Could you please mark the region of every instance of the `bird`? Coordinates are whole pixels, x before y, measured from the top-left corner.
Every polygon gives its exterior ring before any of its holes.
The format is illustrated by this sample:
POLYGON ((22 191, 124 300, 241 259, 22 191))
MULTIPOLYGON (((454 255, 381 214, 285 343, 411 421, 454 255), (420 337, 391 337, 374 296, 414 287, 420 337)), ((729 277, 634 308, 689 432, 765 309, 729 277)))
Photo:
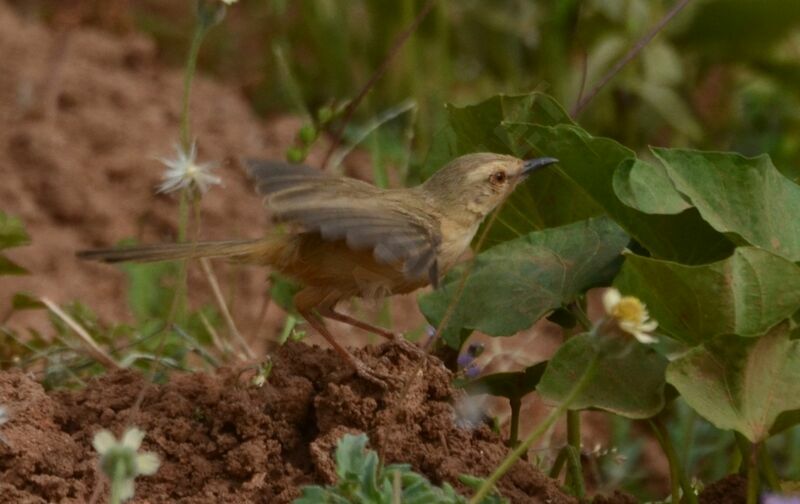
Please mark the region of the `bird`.
POLYGON ((109 248, 78 251, 78 258, 113 263, 127 261, 143 262, 184 259, 224 257, 235 261, 270 267, 303 286, 293 297, 294 308, 352 367, 359 376, 385 388, 392 378, 369 367, 338 342, 325 324, 324 319, 335 320, 395 341, 411 345, 401 336, 335 310, 340 302, 353 298, 371 299, 411 292, 429 285, 438 287, 439 281, 465 254, 484 219, 530 174, 559 160, 551 157, 541 157, 525 160, 509 155, 490 153, 472 153, 456 157, 418 186, 384 190, 359 179, 336 175, 308 166, 268 160, 247 160, 243 162, 275 224, 283 224, 281 232, 269 232, 258 238, 139 246, 128 248, 109 248))

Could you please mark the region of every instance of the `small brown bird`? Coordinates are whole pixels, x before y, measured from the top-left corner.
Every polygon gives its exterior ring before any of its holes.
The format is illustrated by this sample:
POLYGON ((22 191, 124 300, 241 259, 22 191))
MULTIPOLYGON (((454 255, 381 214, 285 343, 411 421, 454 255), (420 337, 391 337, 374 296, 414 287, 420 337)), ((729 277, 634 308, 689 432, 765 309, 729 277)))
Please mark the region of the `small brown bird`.
POLYGON ((109 262, 132 261, 155 261, 207 257, 228 257, 239 261, 268 266, 300 282, 304 287, 294 297, 295 308, 362 377, 383 385, 388 378, 371 369, 340 345, 324 325, 323 318, 336 320, 390 339, 405 341, 388 331, 335 311, 338 302, 354 297, 373 298, 410 292, 430 284, 437 285, 439 278, 451 268, 468 248, 480 224, 527 175, 540 168, 558 162, 553 158, 545 157, 524 161, 511 156, 477 152, 456 158, 418 187, 385 190, 353 178, 331 175, 313 168, 269 161, 247 161, 246 165, 275 221, 289 224, 288 231, 250 240, 166 244, 120 249, 103 249, 78 252, 78 257, 109 262))

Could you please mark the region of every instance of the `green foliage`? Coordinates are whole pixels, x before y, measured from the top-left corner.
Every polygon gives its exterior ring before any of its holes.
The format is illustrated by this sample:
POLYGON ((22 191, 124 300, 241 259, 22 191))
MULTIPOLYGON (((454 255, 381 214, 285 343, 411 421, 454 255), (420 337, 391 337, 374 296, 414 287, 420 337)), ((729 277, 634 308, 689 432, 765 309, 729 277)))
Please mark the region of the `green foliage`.
POLYGON ((800 267, 770 252, 751 247, 739 247, 725 260, 700 266, 691 266, 629 254, 615 284, 622 291, 641 298, 648 306, 652 315, 666 334, 690 344, 698 344, 722 335, 758 336, 794 313, 800 303, 800 267))
MULTIPOLYGON (((0 211, 0 251, 11 248, 22 246, 28 244, 30 240, 28 235, 22 223, 19 219, 0 211)), ((5 275, 22 275, 27 274, 27 270, 2 254, 0 254, 0 276, 5 275)))
MULTIPOLYGON (((314 485, 304 487, 302 496, 294 501, 295 504, 317 504, 321 503, 354 504, 389 504, 393 502, 401 502, 405 504, 457 504, 466 503, 467 499, 460 495, 447 483, 440 487, 433 486, 427 479, 415 472, 407 464, 395 464, 383 467, 380 463, 377 453, 366 448, 368 439, 365 434, 356 435, 346 434, 338 442, 335 454, 337 481, 334 485, 323 487, 314 485)), ((481 502, 487 504, 499 504, 506 501, 496 496, 490 496, 481 502)), ((476 482, 474 478, 467 481, 476 482)))
MULTIPOLYGON (((487 248, 478 252, 472 264, 450 271, 439 290, 420 298, 420 307, 433 326, 449 315, 443 338, 453 347, 464 343, 458 332, 476 330, 495 336, 513 334, 546 317, 589 326, 579 310, 588 287, 610 285, 645 302, 665 341, 661 347, 684 355, 668 365, 667 359, 654 349, 620 338, 600 342, 585 333, 568 339, 549 362, 537 366, 535 379, 525 373, 492 374, 470 384, 493 394, 516 399, 533 388, 548 401, 561 402, 595 355, 599 365, 594 379, 570 405, 571 409, 600 409, 633 419, 651 418, 664 410, 667 392, 676 390, 701 416, 720 428, 737 430, 757 443, 800 422, 793 386, 796 349, 787 322, 797 314, 800 303, 799 228, 795 216, 800 213, 800 187, 766 156, 749 158, 733 153, 661 148, 650 150, 654 158, 639 159, 634 151, 609 138, 595 137, 576 125, 551 98, 535 93, 527 96, 497 96, 471 106, 447 108, 447 122, 422 172, 428 172, 457 155, 486 149, 525 157, 543 155, 559 158, 559 164, 532 176, 509 197, 488 234, 487 248)), ((651 73, 668 72, 651 62, 651 73)), ((665 53, 657 57, 667 60, 675 56, 665 53)))
MULTIPOLYGON (((743 434, 752 442, 763 441, 769 436, 779 414, 800 409, 800 341, 790 340, 788 324, 781 324, 767 334, 757 339, 734 336, 724 336, 692 349, 689 353, 670 363, 667 372, 667 378, 679 391, 690 406, 720 429, 733 429, 743 434)), ((796 415, 785 418, 778 430, 785 428, 793 421, 800 420, 796 415)))
POLYGON ((800 220, 795 217, 800 214, 800 186, 789 180, 776 169, 768 156, 747 158, 735 153, 702 152, 677 149, 654 149, 653 153, 663 162, 669 177, 677 189, 699 212, 706 221, 719 232, 736 236, 736 241, 750 244, 775 253, 793 261, 800 261, 800 220))
POLYGON ((652 348, 644 345, 634 344, 625 337, 599 342, 596 336, 584 333, 572 337, 563 344, 549 362, 537 388, 538 393, 545 399, 558 403, 562 403, 592 358, 597 354, 598 362, 593 380, 572 402, 570 408, 576 410, 592 408, 605 410, 631 419, 648 418, 660 412, 665 403, 664 395, 666 359, 652 348))
POLYGON ((693 207, 680 193, 676 191, 663 166, 651 164, 639 159, 629 159, 622 162, 614 172, 612 181, 614 192, 623 204, 649 214, 678 214, 693 207))
MULTIPOLYGON (((651 215, 632 208, 623 203, 614 191, 614 173, 622 165, 629 163, 634 153, 613 140, 593 136, 575 125, 544 126, 536 124, 516 123, 508 126, 514 128, 518 136, 525 139, 529 144, 560 160, 559 167, 567 178, 580 187, 592 201, 613 219, 654 256, 689 263, 700 263, 723 257, 731 251, 733 245, 725 237, 711 228, 696 211, 688 210, 675 215, 651 215)), ((559 200, 556 204, 572 204, 567 200, 559 200)))
POLYGON ((507 398, 511 400, 520 399, 535 390, 541 379, 547 366, 547 362, 543 362, 530 366, 519 372, 506 372, 484 375, 477 379, 470 381, 464 385, 464 389, 471 394, 490 394, 494 396, 503 397, 507 398))
POLYGON ((609 219, 598 218, 528 234, 494 247, 478 255, 473 265, 454 269, 443 281, 440 289, 421 298, 420 307, 433 326, 438 326, 453 302, 455 306, 443 332, 444 341, 454 346, 460 343, 459 334, 462 328, 477 329, 492 335, 510 335, 527 328, 551 311, 569 303, 591 287, 606 284, 615 276, 620 264, 620 254, 628 241, 627 235, 609 219), (460 298, 456 299, 465 271, 468 275, 460 298))
MULTIPOLYGON (((161 262, 159 263, 126 263, 121 265, 128 279, 128 295, 129 305, 136 318, 138 327, 146 333, 153 334, 165 329, 174 316, 175 293, 181 266, 175 262, 161 262)), ((215 309, 207 305, 187 314, 183 325, 179 331, 171 332, 163 343, 158 338, 146 339, 140 349, 146 352, 154 352, 162 346, 163 355, 182 363, 190 350, 209 345, 212 340, 203 318, 213 327, 219 324, 220 318, 215 309)))

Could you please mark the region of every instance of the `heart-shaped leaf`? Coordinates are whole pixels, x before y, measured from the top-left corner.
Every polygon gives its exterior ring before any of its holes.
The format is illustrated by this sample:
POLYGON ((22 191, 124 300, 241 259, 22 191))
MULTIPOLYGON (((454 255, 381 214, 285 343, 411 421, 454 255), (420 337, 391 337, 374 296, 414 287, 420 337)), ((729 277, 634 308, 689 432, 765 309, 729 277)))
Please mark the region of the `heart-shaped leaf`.
POLYGON ((549 312, 570 302, 588 288, 609 283, 618 270, 621 252, 628 242, 628 236, 609 218, 597 218, 564 226, 531 233, 492 248, 476 256, 471 271, 467 265, 454 269, 446 277, 439 289, 420 298, 420 308, 433 326, 437 327, 447 312, 451 310, 443 335, 445 341, 453 347, 460 342, 459 333, 462 328, 475 329, 496 336, 511 335, 530 326, 549 312), (463 274, 468 273, 461 292, 463 274))
MULTIPOLYGON (((689 405, 718 428, 736 430, 753 442, 760 442, 767 438, 782 413, 800 409, 800 341, 790 340, 788 324, 781 324, 760 338, 745 338, 737 336, 723 336, 691 350, 685 355, 669 364, 667 371, 667 380, 676 387, 689 405)), ((800 419, 797 415, 784 415, 779 428, 785 428, 800 419)))
POLYGON ((626 159, 615 170, 613 176, 613 188, 616 195, 625 205, 649 214, 678 214, 693 207, 675 189, 663 166, 651 164, 637 159, 626 159))
MULTIPOLYGON (((701 264, 728 256, 734 248, 733 243, 703 220, 696 209, 691 208, 674 215, 658 215, 645 213, 625 204, 615 193, 614 182, 614 173, 623 161, 635 158, 633 151, 610 139, 592 136, 577 126, 566 124, 553 126, 515 123, 506 125, 518 142, 526 141, 535 149, 561 161, 549 171, 558 171, 580 187, 583 194, 600 207, 654 256, 690 264, 701 264)), ((518 210, 524 214, 526 208, 522 207, 518 210)), ((516 193, 509 200, 514 201, 516 193)), ((560 202, 551 203, 557 206, 560 202)))
POLYGON ((632 339, 620 338, 599 343, 596 336, 585 333, 572 337, 563 344, 550 361, 537 389, 544 399, 555 402, 564 401, 594 356, 599 356, 595 374, 587 385, 571 403, 570 409, 576 410, 594 408, 609 411, 628 418, 649 418, 660 412, 665 403, 664 392, 667 360, 655 350, 632 339))
POLYGON ((750 244, 773 252, 793 261, 800 261, 800 198, 800 187, 778 171, 766 155, 753 158, 748 158, 735 153, 705 152, 681 149, 653 149, 654 154, 662 161, 670 178, 679 192, 684 195, 714 229, 722 233, 734 233, 750 244))
POLYGON ((636 296, 646 303, 653 318, 659 322, 661 331, 690 344, 697 344, 725 334, 737 334, 741 336, 758 336, 794 313, 800 303, 800 267, 790 261, 769 252, 752 247, 741 247, 736 249, 733 255, 725 260, 700 266, 691 266, 629 254, 614 285, 623 293, 636 296))

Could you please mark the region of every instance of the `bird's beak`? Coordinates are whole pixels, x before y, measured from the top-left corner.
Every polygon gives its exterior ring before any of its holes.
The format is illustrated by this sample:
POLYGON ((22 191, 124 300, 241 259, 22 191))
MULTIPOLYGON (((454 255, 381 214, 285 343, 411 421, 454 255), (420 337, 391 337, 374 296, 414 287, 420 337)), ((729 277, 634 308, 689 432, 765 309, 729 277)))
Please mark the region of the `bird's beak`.
POLYGON ((521 172, 521 176, 525 176, 529 175, 540 168, 559 162, 559 160, 555 158, 549 157, 542 157, 526 160, 523 163, 523 168, 521 172))

